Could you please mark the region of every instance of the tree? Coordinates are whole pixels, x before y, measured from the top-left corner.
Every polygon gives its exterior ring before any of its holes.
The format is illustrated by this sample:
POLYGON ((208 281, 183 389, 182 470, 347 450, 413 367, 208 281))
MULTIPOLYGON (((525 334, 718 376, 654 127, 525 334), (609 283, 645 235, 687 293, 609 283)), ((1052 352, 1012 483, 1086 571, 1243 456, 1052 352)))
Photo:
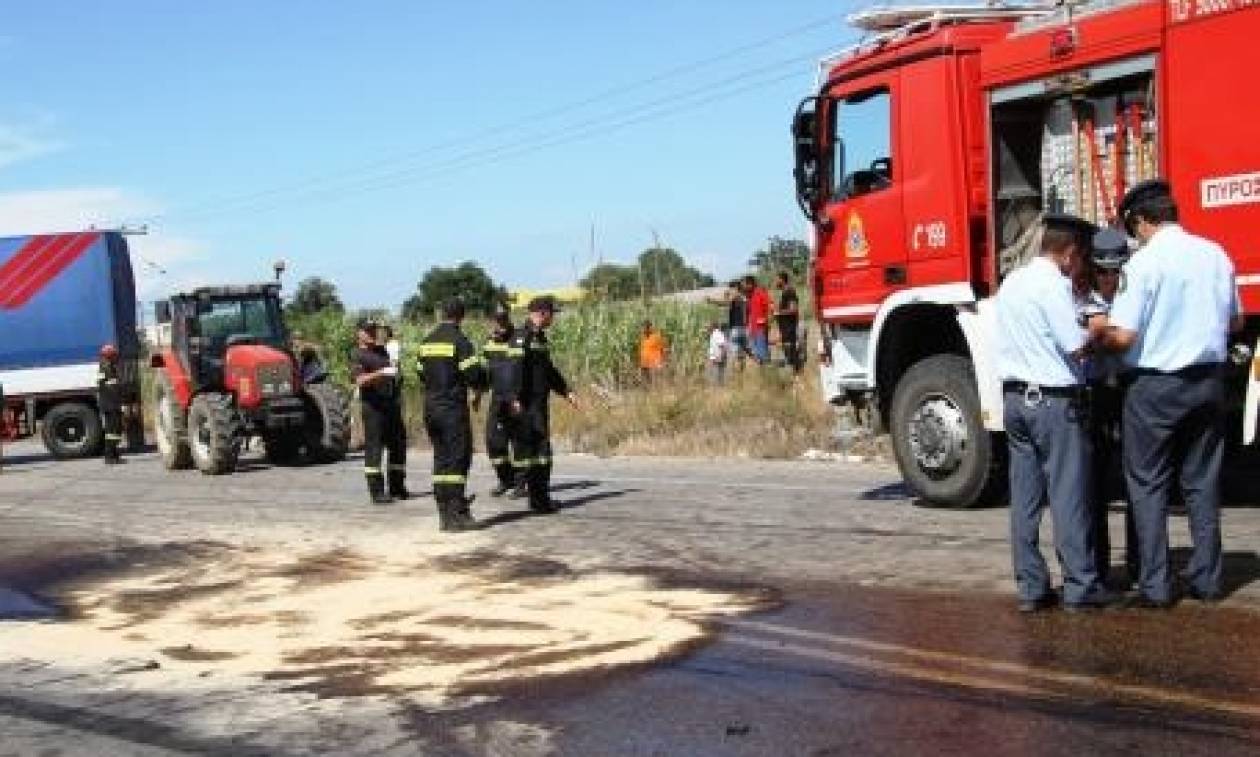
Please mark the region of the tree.
POLYGON ((797 281, 803 279, 808 273, 811 254, 809 246, 803 241, 798 239, 787 239, 772 235, 768 240, 765 247, 755 252, 750 259, 748 265, 760 275, 766 277, 771 277, 781 271, 786 271, 797 281))
POLYGON ((291 313, 307 315, 318 313, 326 310, 339 313, 344 312, 345 308, 337 294, 335 285, 330 282, 319 277, 308 277, 299 283, 295 294, 288 307, 291 313))
POLYGON ((424 275, 418 285, 416 294, 406 300, 403 305, 403 319, 418 321, 429 318, 447 301, 457 296, 462 298, 467 308, 472 311, 490 312, 496 302, 505 301, 508 292, 501 286, 496 284, 480 266, 472 262, 464 262, 455 267, 432 267, 424 275))
POLYGON ((643 296, 654 296, 712 286, 715 282, 712 276, 688 265, 678 252, 670 248, 653 247, 642 251, 634 265, 623 265, 606 263, 596 266, 581 280, 580 285, 598 297, 613 300, 623 300, 643 296))

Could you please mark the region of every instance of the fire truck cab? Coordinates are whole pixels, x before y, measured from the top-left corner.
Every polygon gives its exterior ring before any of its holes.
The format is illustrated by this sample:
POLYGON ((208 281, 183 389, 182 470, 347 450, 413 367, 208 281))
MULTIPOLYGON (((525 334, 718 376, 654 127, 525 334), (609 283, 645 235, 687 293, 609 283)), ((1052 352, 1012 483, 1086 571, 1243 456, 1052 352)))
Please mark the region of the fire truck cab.
POLYGON ((1254 136, 1260 105, 1248 86, 1260 64, 1260 0, 1105 0, 1080 4, 899 7, 870 9, 848 19, 871 37, 821 63, 818 91, 803 101, 792 123, 798 201, 814 228, 813 295, 823 340, 823 385, 828 401, 858 406, 890 432, 898 464, 914 493, 937 504, 964 507, 1001 499, 1006 490, 1000 383, 995 371, 992 296, 1008 273, 1037 255, 1044 212, 1071 212, 1101 224, 1113 223, 1120 196, 1141 180, 1159 176, 1171 181, 1185 228, 1221 243, 1232 256, 1248 323, 1231 374, 1233 441, 1251 443, 1256 435, 1260 364, 1252 361, 1260 328, 1260 145, 1254 136))

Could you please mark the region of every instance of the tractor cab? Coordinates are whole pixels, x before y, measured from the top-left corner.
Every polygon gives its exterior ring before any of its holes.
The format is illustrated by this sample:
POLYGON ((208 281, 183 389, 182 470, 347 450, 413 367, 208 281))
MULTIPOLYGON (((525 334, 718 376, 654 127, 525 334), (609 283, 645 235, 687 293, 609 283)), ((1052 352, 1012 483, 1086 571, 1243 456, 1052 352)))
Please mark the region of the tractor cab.
MULTIPOLYGON (((225 372, 230 348, 261 347, 273 352, 288 353, 288 339, 283 318, 278 285, 265 284, 252 286, 199 288, 190 293, 174 295, 167 303, 158 303, 158 321, 170 323, 171 345, 175 355, 180 359, 193 387, 224 386, 229 378, 225 372)), ((273 355, 273 361, 288 363, 290 359, 287 354, 273 355)), ((294 390, 290 385, 287 394, 294 390)))

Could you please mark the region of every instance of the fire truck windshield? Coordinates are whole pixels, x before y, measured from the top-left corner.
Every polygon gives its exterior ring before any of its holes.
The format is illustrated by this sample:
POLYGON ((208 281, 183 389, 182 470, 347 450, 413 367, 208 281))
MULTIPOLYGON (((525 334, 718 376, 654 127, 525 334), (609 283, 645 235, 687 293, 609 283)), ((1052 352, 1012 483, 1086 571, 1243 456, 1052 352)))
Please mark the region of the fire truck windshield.
POLYGON ((892 182, 891 129, 891 101, 889 92, 883 88, 860 93, 834 103, 831 120, 834 164, 831 174, 836 180, 832 190, 835 200, 843 200, 887 188, 892 182))

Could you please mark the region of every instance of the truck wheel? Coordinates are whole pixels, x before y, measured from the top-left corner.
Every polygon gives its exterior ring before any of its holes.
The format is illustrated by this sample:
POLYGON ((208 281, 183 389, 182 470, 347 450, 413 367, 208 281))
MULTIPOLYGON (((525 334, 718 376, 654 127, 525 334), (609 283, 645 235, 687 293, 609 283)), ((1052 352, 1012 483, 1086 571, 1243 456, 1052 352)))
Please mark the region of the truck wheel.
POLYGON ((95 409, 83 403, 68 402, 57 405, 48 410, 42 420, 42 438, 47 449, 55 459, 74 459, 90 457, 100 453, 103 440, 103 431, 99 416, 95 409))
POLYGON ((235 469, 239 455, 243 437, 240 421, 231 396, 214 392, 206 392, 194 398, 189 408, 188 419, 189 445, 193 462, 202 473, 208 475, 219 475, 229 473, 235 469))
POLYGON ((157 444, 164 467, 170 470, 185 470, 193 465, 187 437, 187 418, 175 395, 169 378, 163 371, 156 374, 154 385, 155 423, 157 444))
POLYGON ((318 383, 306 386, 306 408, 305 439, 308 455, 313 462, 324 463, 338 462, 344 459, 349 448, 350 412, 348 398, 338 387, 329 383, 318 383))
POLYGON ((956 355, 939 355, 917 362, 905 373, 895 390, 891 408, 891 432, 895 457, 908 486, 916 494, 932 504, 955 508, 965 508, 994 503, 1005 493, 1006 477, 1002 460, 1004 447, 983 427, 974 371, 970 360, 956 355))

